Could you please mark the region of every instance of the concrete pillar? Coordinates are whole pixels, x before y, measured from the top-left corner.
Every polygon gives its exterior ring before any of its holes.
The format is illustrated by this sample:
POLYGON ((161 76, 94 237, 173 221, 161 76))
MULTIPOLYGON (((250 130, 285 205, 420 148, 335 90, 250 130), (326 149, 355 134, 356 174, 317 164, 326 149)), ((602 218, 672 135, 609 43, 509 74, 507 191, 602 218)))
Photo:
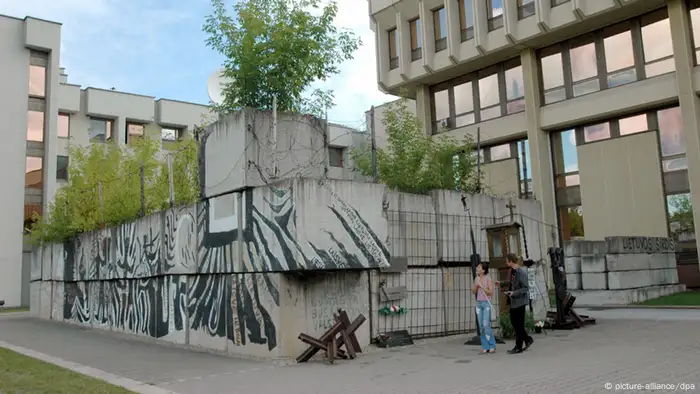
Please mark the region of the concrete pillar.
POLYGON ((389 60, 388 35, 386 29, 372 21, 375 25, 375 41, 377 64, 377 80, 379 85, 385 88, 387 74, 389 70, 389 60))
POLYGON ((432 60, 435 54, 435 39, 434 20, 432 12, 428 5, 424 1, 419 1, 419 16, 421 20, 422 40, 422 59, 424 68, 431 74, 433 71, 433 64, 432 60))
POLYGON ((430 91, 428 85, 419 85, 416 90, 416 114, 427 137, 428 136, 432 135, 432 125, 431 102, 430 91))
POLYGON ((405 81, 409 80, 409 68, 411 61, 411 41, 409 25, 402 12, 397 12, 396 16, 397 36, 398 39, 396 44, 399 57, 398 61, 399 63, 399 68, 401 76, 405 81))
MULTIPOLYGON (((688 169, 688 175, 691 192, 695 227, 695 233, 700 235, 700 183, 700 99, 696 93, 692 77, 694 60, 691 29, 688 8, 685 1, 679 0, 668 0, 668 9, 671 32, 679 100, 682 117, 686 149, 686 154, 688 169)), ((700 237, 696 242, 700 245, 700 237)))
POLYGON ((459 10, 459 5, 457 1, 449 1, 445 1, 445 6, 448 32, 447 37, 447 47, 449 58, 453 64, 457 64, 458 62, 461 40, 461 32, 459 10))
POLYGON ((486 45, 488 30, 488 13, 486 1, 474 1, 473 6, 475 41, 476 48, 481 54, 485 54, 487 45, 486 45))
POLYGON ((526 109, 525 110, 528 127, 527 137, 529 141, 533 188, 534 196, 542 204, 542 222, 548 224, 540 226, 544 243, 543 256, 546 256, 547 248, 557 245, 558 235, 552 226, 558 228, 557 222, 552 163, 549 134, 542 130, 540 126, 540 114, 541 100, 539 68, 536 53, 533 49, 526 49, 521 54, 526 109))

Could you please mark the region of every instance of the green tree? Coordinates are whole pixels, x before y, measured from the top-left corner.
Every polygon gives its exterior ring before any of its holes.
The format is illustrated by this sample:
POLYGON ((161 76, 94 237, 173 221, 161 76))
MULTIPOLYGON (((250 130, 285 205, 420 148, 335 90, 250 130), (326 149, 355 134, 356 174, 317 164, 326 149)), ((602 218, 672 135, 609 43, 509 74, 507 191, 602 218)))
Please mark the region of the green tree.
POLYGON ((584 236, 584 226, 582 212, 580 207, 576 208, 569 208, 568 212, 570 231, 570 235, 573 237, 579 237, 584 236))
POLYGON ((671 196, 669 197, 670 222, 674 222, 679 223, 679 232, 694 232, 694 222, 692 204, 689 193, 671 196))
POLYGON ((338 11, 336 1, 330 1, 323 7, 321 0, 240 0, 233 6, 235 17, 229 16, 222 0, 212 0, 213 11, 206 19, 203 30, 208 34, 207 45, 226 57, 224 64, 224 76, 232 80, 224 90, 225 101, 216 109, 222 113, 248 107, 264 110, 270 110, 276 95, 278 110, 313 114, 320 117, 333 102, 332 91, 315 90, 308 99, 303 95, 314 81, 322 81, 339 72, 339 65, 344 61, 353 58, 353 54, 362 42, 352 32, 338 28, 333 24, 338 11))
MULTIPOLYGON (((31 231, 32 243, 64 241, 77 234, 98 228, 102 225, 111 226, 134 220, 141 215, 141 193, 140 168, 143 164, 145 213, 147 215, 169 207, 169 185, 166 161, 159 158, 160 141, 144 139, 129 147, 121 147, 114 143, 102 144, 92 144, 86 147, 70 146, 69 182, 58 189, 44 216, 35 215, 31 231)), ((175 200, 177 204, 192 204, 198 199, 197 145, 192 139, 176 144, 173 160, 175 200)))
MULTIPOLYGON (((425 133, 417 117, 407 109, 406 103, 404 99, 390 105, 385 112, 382 122, 386 129, 388 145, 386 149, 377 148, 376 153, 378 179, 393 190, 412 193, 423 193, 437 189, 458 189, 467 192, 475 192, 478 187, 476 172, 476 163, 477 157, 473 150, 472 140, 468 136, 461 142, 453 138, 442 136, 431 137, 425 133)), ((371 150, 367 144, 349 151, 357 170, 365 176, 372 176, 371 150)))

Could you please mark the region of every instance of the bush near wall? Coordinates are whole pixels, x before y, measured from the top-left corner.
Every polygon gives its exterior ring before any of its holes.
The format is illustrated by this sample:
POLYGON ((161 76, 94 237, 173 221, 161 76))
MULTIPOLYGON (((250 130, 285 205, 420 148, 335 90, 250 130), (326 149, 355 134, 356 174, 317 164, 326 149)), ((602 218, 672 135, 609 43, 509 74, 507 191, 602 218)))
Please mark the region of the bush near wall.
MULTIPOLYGON (((68 183, 58 189, 44 216, 35 213, 32 219, 30 241, 36 245, 45 242, 63 242, 78 234, 96 229, 102 226, 112 226, 131 221, 141 216, 141 169, 143 165, 145 216, 169 207, 169 180, 166 154, 159 160, 160 140, 143 139, 126 148, 115 143, 95 144, 85 147, 69 146, 70 158, 68 183)), ((176 205, 191 204, 197 201, 199 193, 197 152, 198 148, 194 140, 188 139, 175 144, 172 154, 175 201, 176 205)))

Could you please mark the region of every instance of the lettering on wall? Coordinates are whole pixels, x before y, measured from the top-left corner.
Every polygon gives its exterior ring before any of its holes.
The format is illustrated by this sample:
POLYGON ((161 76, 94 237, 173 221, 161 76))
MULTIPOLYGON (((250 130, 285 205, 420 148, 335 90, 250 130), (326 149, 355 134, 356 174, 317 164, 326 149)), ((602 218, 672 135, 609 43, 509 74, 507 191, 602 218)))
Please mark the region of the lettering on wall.
POLYGON ((629 253, 641 252, 652 253, 675 253, 675 243, 673 239, 660 237, 614 237, 620 239, 622 246, 622 252, 629 253))
POLYGON ((326 330, 335 324, 334 314, 340 308, 344 309, 350 316, 357 316, 361 314, 367 314, 369 307, 368 290, 366 286, 362 286, 359 273, 356 280, 350 275, 346 274, 341 277, 326 277, 323 282, 310 286, 309 308, 309 312, 311 319, 312 329, 316 332, 321 332, 326 330))

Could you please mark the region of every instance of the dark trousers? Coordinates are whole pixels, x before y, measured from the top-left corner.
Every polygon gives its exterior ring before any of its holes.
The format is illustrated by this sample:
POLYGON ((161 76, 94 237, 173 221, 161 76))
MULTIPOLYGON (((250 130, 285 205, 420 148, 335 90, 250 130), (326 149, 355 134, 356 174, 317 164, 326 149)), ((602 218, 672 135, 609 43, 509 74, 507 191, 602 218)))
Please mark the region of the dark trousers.
POLYGON ((531 337, 527 333, 525 326, 525 322, 526 306, 515 308, 510 308, 510 315, 511 323, 514 329, 516 336, 516 340, 515 349, 522 349, 524 343, 530 343, 531 337))

